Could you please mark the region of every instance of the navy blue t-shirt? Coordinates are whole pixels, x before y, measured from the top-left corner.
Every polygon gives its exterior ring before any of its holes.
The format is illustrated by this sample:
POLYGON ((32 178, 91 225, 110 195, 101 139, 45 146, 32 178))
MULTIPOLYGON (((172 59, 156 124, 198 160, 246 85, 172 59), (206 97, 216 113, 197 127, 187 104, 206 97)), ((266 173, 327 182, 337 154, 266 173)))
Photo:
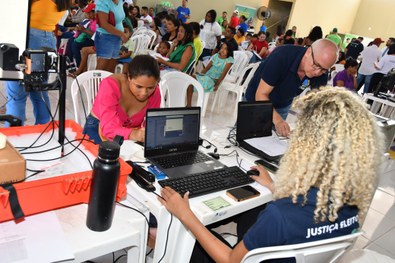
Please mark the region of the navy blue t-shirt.
POLYGON ((302 83, 307 79, 309 80, 309 84, 311 88, 320 87, 318 86, 326 85, 327 81, 327 74, 323 74, 322 76, 309 79, 306 77, 301 80, 297 73, 299 65, 307 49, 303 47, 291 45, 278 46, 264 61, 262 61, 250 82, 246 91, 245 98, 246 96, 247 101, 255 101, 255 96, 259 83, 261 79, 274 88, 268 97, 273 104, 274 108, 280 108, 285 107, 291 104, 294 97, 298 96, 303 90, 302 83))
POLYGON ((299 196, 297 204, 292 203, 291 198, 285 198, 274 201, 268 204, 265 210, 260 213, 255 223, 248 231, 243 238, 243 242, 249 251, 257 248, 281 245, 295 244, 308 242, 337 237, 340 236, 350 234, 359 227, 358 220, 358 208, 355 206, 345 206, 338 211, 338 218, 334 223, 329 221, 314 223, 314 211, 316 207, 316 198, 318 189, 313 188, 308 192, 306 204, 302 206, 303 196, 299 196))

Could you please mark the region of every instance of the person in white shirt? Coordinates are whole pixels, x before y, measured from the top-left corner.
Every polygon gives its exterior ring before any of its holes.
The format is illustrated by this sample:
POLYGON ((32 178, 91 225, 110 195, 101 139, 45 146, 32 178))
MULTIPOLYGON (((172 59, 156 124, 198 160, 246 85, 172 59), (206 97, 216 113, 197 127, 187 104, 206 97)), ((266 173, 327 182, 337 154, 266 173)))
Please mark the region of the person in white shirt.
POLYGON ((215 10, 209 10, 206 14, 205 19, 204 19, 199 23, 201 26, 201 30, 199 36, 201 40, 205 42, 205 46, 199 60, 203 60, 204 57, 211 56, 212 52, 220 42, 222 31, 220 26, 216 20, 216 15, 217 15, 215 10))
POLYGON ((374 63, 375 69, 376 67, 377 72, 374 73, 371 79, 369 88, 369 92, 374 92, 377 88, 378 85, 383 78, 391 69, 395 68, 395 44, 391 44, 388 48, 387 54, 382 57, 379 62, 374 63))
POLYGON ((381 52, 378 47, 380 46, 380 44, 384 42, 381 38, 375 38, 372 43, 372 45, 364 49, 361 53, 362 58, 362 62, 358 71, 357 84, 358 84, 357 91, 361 88, 363 84, 365 84, 364 88, 363 93, 367 93, 369 91, 370 83, 373 73, 377 71, 374 66, 374 63, 379 61, 379 60, 381 56, 381 52))
POLYGON ((144 6, 141 9, 141 15, 140 20, 144 21, 144 26, 148 28, 149 30, 153 24, 153 19, 148 13, 149 10, 148 7, 144 6))

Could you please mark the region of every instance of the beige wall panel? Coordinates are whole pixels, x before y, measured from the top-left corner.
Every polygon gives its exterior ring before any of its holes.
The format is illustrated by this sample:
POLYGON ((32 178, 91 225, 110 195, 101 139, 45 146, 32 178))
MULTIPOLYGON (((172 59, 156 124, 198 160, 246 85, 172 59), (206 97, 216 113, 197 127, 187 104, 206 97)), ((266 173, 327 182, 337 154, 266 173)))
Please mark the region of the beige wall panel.
POLYGON ((384 40, 390 37, 395 37, 395 0, 361 0, 358 12, 355 18, 351 31, 352 34, 361 35, 372 38, 379 37, 383 38, 384 40))
MULTIPOLYGON (((321 26, 324 36, 329 33, 332 28, 337 27, 340 33, 347 33, 351 31, 361 0, 296 0, 293 6, 287 29, 294 25, 298 27, 297 34, 298 37, 303 37, 307 36, 312 27, 317 26, 315 25, 321 26)), ((387 0, 392 1, 394 0, 387 0)))

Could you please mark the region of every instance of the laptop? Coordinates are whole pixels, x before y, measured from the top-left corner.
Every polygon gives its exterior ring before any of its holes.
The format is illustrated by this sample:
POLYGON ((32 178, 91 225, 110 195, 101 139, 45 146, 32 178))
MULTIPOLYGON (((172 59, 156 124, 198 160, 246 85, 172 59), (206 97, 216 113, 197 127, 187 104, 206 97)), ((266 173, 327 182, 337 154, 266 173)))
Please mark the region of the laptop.
POLYGON ((278 163, 278 162, 282 155, 283 151, 281 150, 283 145, 277 145, 277 140, 276 136, 272 136, 272 130, 273 106, 271 102, 267 101, 256 101, 254 102, 239 102, 238 107, 238 115, 236 125, 236 140, 239 146, 256 155, 266 160, 278 163), (258 147, 258 145, 268 146, 267 150, 262 150, 266 147, 258 147))
POLYGON ((170 178, 175 178, 221 168, 226 166, 208 155, 198 151, 199 144, 200 122, 200 107, 192 107, 190 108, 168 108, 148 109, 146 115, 146 119, 144 151, 144 155, 149 161, 155 165, 170 178))

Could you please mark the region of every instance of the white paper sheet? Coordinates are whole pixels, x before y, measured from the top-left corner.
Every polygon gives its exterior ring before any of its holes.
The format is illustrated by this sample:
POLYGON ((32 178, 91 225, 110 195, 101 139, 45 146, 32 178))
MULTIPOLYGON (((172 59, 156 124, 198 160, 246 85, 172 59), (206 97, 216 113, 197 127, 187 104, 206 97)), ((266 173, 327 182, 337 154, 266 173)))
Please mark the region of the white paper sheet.
POLYGON ((170 58, 165 57, 158 53, 154 51, 150 51, 152 50, 148 51, 148 54, 155 58, 155 59, 160 58, 161 58, 166 61, 170 60, 168 59, 170 58))
POLYGON ((67 240, 56 215, 55 212, 48 212, 46 213, 39 214, 32 216, 26 217, 25 220, 17 224, 13 221, 4 222, 0 224, 0 261, 6 263, 54 262, 66 260, 74 259, 74 255, 70 245, 67 240))
POLYGON ((246 139, 245 142, 246 142, 252 146, 271 156, 276 156, 284 154, 286 150, 288 147, 288 142, 285 140, 281 140, 275 135, 271 135, 273 136, 261 137, 246 139))

